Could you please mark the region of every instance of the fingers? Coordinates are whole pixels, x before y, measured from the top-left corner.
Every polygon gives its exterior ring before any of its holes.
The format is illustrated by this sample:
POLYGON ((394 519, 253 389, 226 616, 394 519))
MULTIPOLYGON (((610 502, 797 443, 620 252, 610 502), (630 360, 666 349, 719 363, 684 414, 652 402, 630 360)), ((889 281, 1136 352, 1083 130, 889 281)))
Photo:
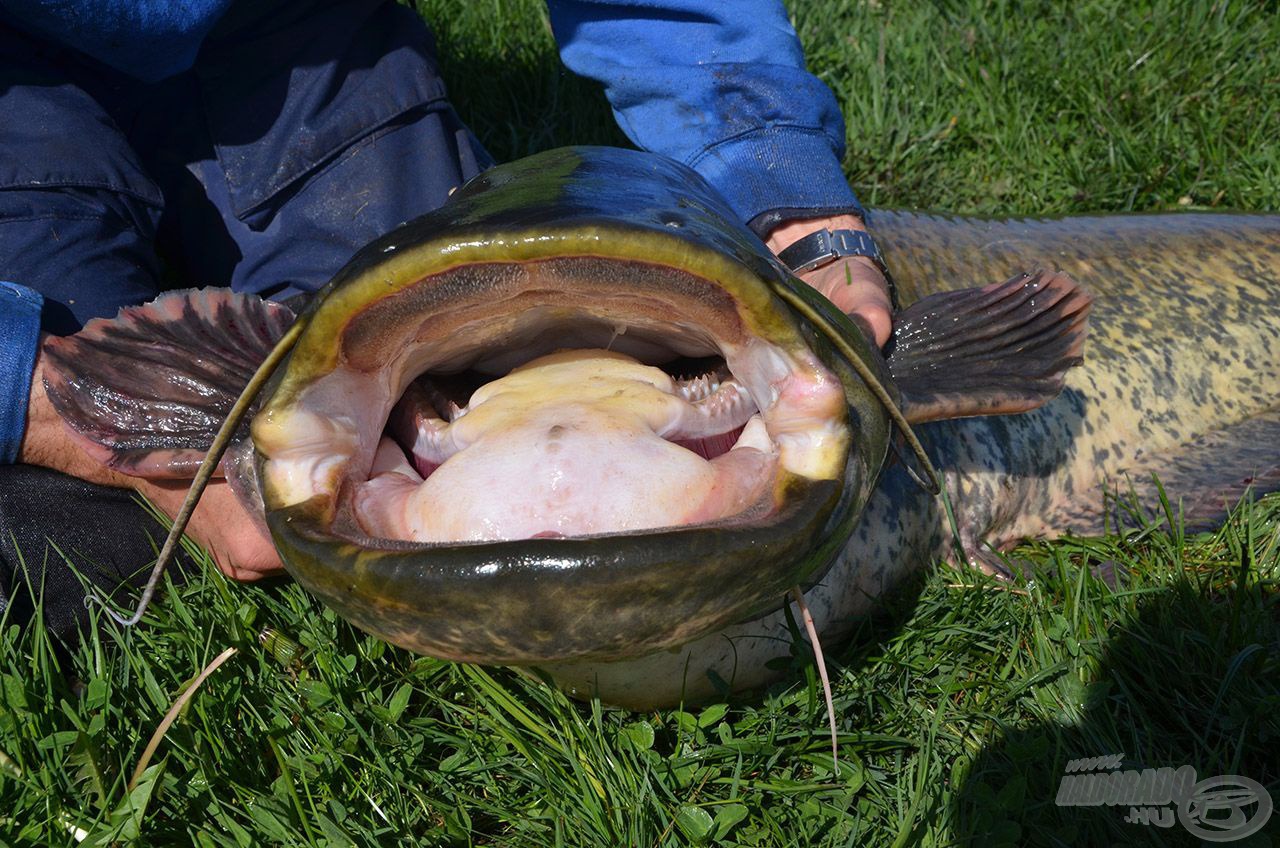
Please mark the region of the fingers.
POLYGON ((216 541, 202 542, 221 572, 229 578, 243 582, 253 582, 265 577, 284 573, 284 568, 273 545, 268 541, 261 539, 257 531, 247 531, 244 538, 239 539, 224 547, 219 545, 216 541))
POLYGON ((211 552, 220 571, 226 576, 239 582, 255 582, 263 578, 285 573, 282 566, 254 568, 245 568, 237 565, 219 553, 211 552))
MULTIPOLYGON (((234 580, 251 581, 283 572, 283 565, 273 544, 241 503, 225 480, 211 482, 202 497, 188 525, 186 533, 209 552, 220 571, 234 580)), ((175 514, 186 492, 187 481, 136 481, 136 488, 170 516, 175 514)))
MULTIPOLYGON (((857 323, 880 348, 889 341, 892 329, 892 309, 887 281, 871 259, 861 256, 851 256, 811 271, 799 274, 799 278, 823 294, 857 323)), ((776 255, 799 239, 819 229, 842 229, 865 230, 865 225, 860 218, 850 215, 840 215, 831 217, 795 220, 778 225, 769 235, 765 243, 776 255)))
POLYGON ((830 299, 837 307, 851 316, 866 330, 877 346, 882 347, 888 342, 892 327, 892 310, 887 283, 879 270, 870 260, 863 257, 850 257, 801 275, 802 280, 830 299))
POLYGON ((223 574, 238 581, 249 582, 284 572, 283 564, 272 542, 254 526, 232 519, 218 529, 212 537, 197 538, 213 558, 215 563, 223 574))

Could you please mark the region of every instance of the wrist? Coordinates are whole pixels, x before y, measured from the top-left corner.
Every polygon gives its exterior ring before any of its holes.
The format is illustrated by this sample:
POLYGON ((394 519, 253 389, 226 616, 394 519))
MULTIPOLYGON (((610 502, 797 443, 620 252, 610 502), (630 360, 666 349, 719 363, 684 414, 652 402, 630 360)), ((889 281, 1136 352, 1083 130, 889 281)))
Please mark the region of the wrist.
POLYGON ((840 215, 788 220, 777 225, 768 234, 765 240, 766 244, 775 255, 811 233, 824 229, 829 230, 848 229, 866 231, 865 223, 861 217, 851 214, 840 214, 840 215))
POLYGON ((766 235, 766 244, 776 256, 794 246, 802 255, 791 264, 784 262, 800 280, 813 287, 858 323, 879 348, 888 342, 892 329, 892 315, 896 305, 896 293, 886 270, 880 262, 877 249, 869 237, 853 238, 867 232, 863 219, 852 213, 789 220, 776 225, 766 235), (837 234, 841 240, 838 246, 832 243, 832 235, 814 236, 824 231, 837 234), (802 239, 817 237, 817 245, 797 245, 802 239), (835 257, 825 261, 822 256, 825 250, 835 253, 835 257), (818 261, 803 261, 806 255, 818 261))

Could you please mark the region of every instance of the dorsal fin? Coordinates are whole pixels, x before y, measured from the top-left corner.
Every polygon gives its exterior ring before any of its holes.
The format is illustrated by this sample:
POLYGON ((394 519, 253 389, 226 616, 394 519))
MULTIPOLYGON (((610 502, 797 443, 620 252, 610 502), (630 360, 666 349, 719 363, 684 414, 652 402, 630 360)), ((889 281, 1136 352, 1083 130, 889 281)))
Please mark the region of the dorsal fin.
POLYGON ((934 294, 916 302, 897 316, 887 355, 890 372, 901 395, 904 414, 911 423, 940 419, 1024 412, 1042 405, 1062 391, 1066 370, 1080 363, 1092 297, 1065 274, 1039 271, 985 287, 934 294))
MULTIPOLYGON (((137 477, 192 477, 226 414, 253 373, 294 320, 294 313, 285 306, 221 288, 169 292, 145 305, 123 308, 114 319, 94 319, 74 336, 49 338, 45 344, 45 389, 56 411, 86 442, 91 453, 109 467, 137 477)), ((237 439, 247 436, 247 423, 237 435, 237 439)))

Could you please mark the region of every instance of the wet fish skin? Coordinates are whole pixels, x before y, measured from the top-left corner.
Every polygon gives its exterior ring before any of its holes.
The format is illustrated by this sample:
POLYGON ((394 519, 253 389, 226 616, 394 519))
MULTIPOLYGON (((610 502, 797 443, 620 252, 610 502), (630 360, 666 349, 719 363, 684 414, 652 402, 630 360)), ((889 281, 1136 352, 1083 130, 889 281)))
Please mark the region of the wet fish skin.
MULTIPOLYGON (((986 546, 1004 549, 1022 539, 1104 532, 1108 491, 1134 492, 1148 508, 1159 503, 1153 472, 1193 525, 1216 521, 1251 485, 1257 493, 1280 488, 1280 215, 1174 214, 1001 221, 879 211, 870 220, 905 301, 1007 275, 1015 268, 1061 268, 1095 296, 1085 364, 1069 372, 1064 393, 1040 409, 1022 415, 938 421, 917 427, 943 477, 960 536, 954 537, 940 501, 919 489, 899 466, 886 469, 838 563, 804 595, 824 640, 834 644, 906 578, 943 560, 958 561, 957 542, 972 566, 998 567, 986 546)), ((638 709, 716 695, 709 671, 739 689, 762 685, 777 675, 765 663, 788 652, 790 633, 781 612, 700 639, 680 650, 619 664, 565 663, 548 669, 565 689, 638 709)))

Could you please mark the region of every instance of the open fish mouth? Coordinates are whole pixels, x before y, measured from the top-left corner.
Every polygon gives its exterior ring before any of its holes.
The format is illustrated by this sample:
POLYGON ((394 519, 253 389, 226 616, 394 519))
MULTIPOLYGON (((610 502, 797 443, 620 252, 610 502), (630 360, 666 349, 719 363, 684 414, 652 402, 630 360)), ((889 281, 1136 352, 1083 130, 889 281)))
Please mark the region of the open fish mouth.
POLYGON ((343 285, 358 298, 331 292, 300 320, 309 322, 252 430, 268 524, 292 574, 344 614, 389 639, 439 657, 527 665, 571 657, 620 658, 672 646, 776 603, 786 590, 830 562, 855 511, 850 466, 848 379, 816 354, 804 330, 752 270, 706 272, 695 254, 683 266, 581 254, 562 242, 553 253, 540 238, 503 246, 510 260, 460 264, 399 249, 406 273, 382 263, 343 285))
POLYGON ((776 513, 790 478, 831 480, 840 476, 849 441, 843 387, 807 347, 775 343, 749 332, 733 299, 709 281, 685 276, 673 287, 669 268, 554 259, 539 265, 469 267, 423 280, 351 319, 334 342, 342 351, 340 363, 301 392, 287 409, 272 409, 254 425, 258 450, 269 457, 262 474, 274 507, 289 507, 318 497, 329 504, 331 533, 373 547, 386 540, 427 544, 584 537, 671 528, 764 521, 776 513))
POLYGON ((1025 412, 1059 393, 1067 369, 1080 361, 1090 298, 1061 274, 1021 274, 999 284, 923 298, 898 316, 888 363, 832 304, 791 276, 696 174, 669 160, 631 151, 575 147, 493 168, 460 189, 446 207, 403 226, 362 250, 296 317, 284 306, 224 291, 173 292, 47 345, 46 393, 96 457, 128 474, 202 479, 231 438, 220 467, 245 504, 258 511, 287 569, 302 585, 358 627, 407 648, 446 659, 513 665, 623 660, 674 647, 777 608, 787 590, 817 581, 847 542, 886 457, 895 426, 927 470, 929 461, 907 425, 940 418, 1025 412), (250 400, 246 386, 263 391, 249 428, 235 429, 250 400))

